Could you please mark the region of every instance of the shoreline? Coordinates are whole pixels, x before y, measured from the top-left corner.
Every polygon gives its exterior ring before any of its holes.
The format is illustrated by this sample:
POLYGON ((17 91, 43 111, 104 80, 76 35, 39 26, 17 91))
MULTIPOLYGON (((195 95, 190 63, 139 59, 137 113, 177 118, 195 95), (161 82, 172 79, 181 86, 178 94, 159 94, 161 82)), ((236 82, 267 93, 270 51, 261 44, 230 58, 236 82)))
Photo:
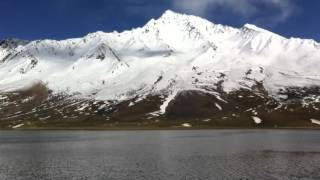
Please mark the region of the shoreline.
POLYGON ((10 128, 0 129, 0 133, 2 131, 186 131, 190 130, 191 131, 212 130, 320 130, 320 127, 277 127, 279 128, 263 127, 260 128, 256 127, 218 127, 198 128, 185 128, 181 127, 181 128, 177 127, 171 128, 137 128, 133 127, 115 128, 108 128, 88 127, 72 127, 68 128, 64 127, 36 127, 34 128, 18 128, 14 129, 10 128))

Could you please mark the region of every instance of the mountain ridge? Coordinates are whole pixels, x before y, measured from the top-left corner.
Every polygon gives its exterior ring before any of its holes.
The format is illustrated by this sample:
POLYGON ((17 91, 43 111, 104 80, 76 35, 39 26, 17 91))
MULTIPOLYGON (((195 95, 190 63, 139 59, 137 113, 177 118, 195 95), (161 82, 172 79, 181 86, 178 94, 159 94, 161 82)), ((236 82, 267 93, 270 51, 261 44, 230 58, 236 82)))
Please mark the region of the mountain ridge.
MULTIPOLYGON (((16 103, 17 99, 22 98, 20 104, 30 98, 37 99, 38 95, 30 92, 30 88, 43 94, 37 103, 43 103, 56 104, 56 100, 62 97, 66 98, 66 102, 73 101, 80 101, 74 105, 69 104, 72 110, 92 108, 85 113, 96 115, 103 112, 100 118, 106 118, 116 114, 122 117, 124 112, 128 113, 137 112, 141 113, 136 119, 144 117, 178 119, 182 117, 188 117, 193 118, 220 115, 217 120, 225 117, 236 118, 238 113, 229 113, 233 111, 240 113, 239 109, 250 112, 249 119, 253 122, 251 116, 257 122, 257 107, 251 107, 248 98, 257 105, 266 109, 259 109, 259 113, 278 112, 279 106, 284 114, 289 113, 289 105, 293 103, 295 108, 306 108, 296 117, 315 118, 302 113, 317 114, 320 82, 320 45, 316 41, 293 38, 288 39, 269 31, 247 23, 242 28, 235 28, 214 23, 196 16, 181 14, 168 10, 158 19, 151 19, 145 26, 128 31, 107 33, 99 31, 89 34, 82 38, 74 38, 60 41, 50 40, 39 40, 28 42, 12 41, 11 45, 0 46, 0 91, 4 99, 10 99, 16 103), (143 107, 142 102, 149 104, 151 108, 145 112, 139 108, 143 107), (187 113, 188 105, 196 111, 192 113, 192 109, 187 113), (14 95, 26 91, 28 95, 14 95), (242 109, 237 101, 243 101, 242 109), (82 104, 83 101, 88 101, 87 106, 82 104), (126 108, 136 109, 128 112, 126 108), (199 104, 194 108, 191 103, 199 104), (265 103, 274 105, 266 107, 265 103), (124 105, 126 110, 120 110, 124 105), (188 100, 188 95, 193 101, 188 100)), ((12 114, 6 112, 4 116, 14 117, 18 114, 29 113, 24 110, 18 110, 12 114)), ((7 109, 10 105, 3 105, 2 109, 7 109)), ((39 114, 34 112, 30 114, 39 114)))

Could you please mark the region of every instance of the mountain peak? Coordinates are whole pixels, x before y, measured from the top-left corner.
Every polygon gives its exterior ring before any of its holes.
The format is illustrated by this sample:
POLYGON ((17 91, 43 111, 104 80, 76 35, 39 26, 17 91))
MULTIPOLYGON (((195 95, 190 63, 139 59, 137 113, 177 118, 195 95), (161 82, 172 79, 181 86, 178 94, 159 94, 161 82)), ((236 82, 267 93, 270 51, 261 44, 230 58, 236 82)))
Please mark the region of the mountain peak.
MULTIPOLYGON (((182 19, 191 17, 192 15, 181 13, 170 10, 166 10, 160 17, 159 19, 163 20, 164 19, 182 19)), ((198 18, 200 18, 199 16, 198 18)))
POLYGON ((179 15, 183 15, 182 14, 175 12, 169 9, 167 10, 163 13, 161 17, 170 17, 179 15))
MULTIPOLYGON (((105 33, 100 31, 89 34, 83 38, 63 41, 35 41, 31 44, 17 48, 16 43, 0 42, 0 62, 8 61, 8 64, 0 64, 0 89, 12 89, 16 87, 12 82, 16 82, 22 86, 41 76, 41 80, 48 83, 52 89, 58 91, 66 89, 71 92, 82 92, 86 94, 101 88, 102 97, 115 98, 120 94, 126 94, 128 89, 137 89, 136 83, 142 87, 144 83, 153 86, 159 75, 166 74, 166 78, 158 89, 171 86, 166 83, 180 77, 177 87, 195 88, 193 77, 197 77, 193 74, 198 66, 203 69, 195 74, 204 74, 202 78, 203 83, 217 84, 215 77, 221 72, 225 74, 226 78, 231 78, 222 85, 228 91, 244 86, 238 82, 242 75, 249 76, 247 72, 252 72, 259 82, 265 77, 261 68, 269 69, 274 76, 268 74, 266 82, 267 88, 275 92, 279 89, 278 84, 283 84, 288 78, 288 85, 320 85, 320 77, 312 75, 318 75, 320 64, 317 60, 320 56, 318 45, 313 42, 308 43, 304 40, 297 40, 297 42, 276 36, 273 33, 251 24, 246 24, 240 29, 213 23, 203 18, 192 15, 178 13, 167 9, 159 19, 150 21, 143 27, 120 33, 105 33), (302 79, 300 84, 296 83, 295 79, 291 80, 287 72, 293 72, 300 75, 311 74, 308 80, 302 79), (115 90, 104 89, 104 85, 101 81, 105 82, 109 81, 109 86, 120 83, 115 90), (284 69, 283 78, 279 78, 278 68, 284 69), (30 76, 35 75, 33 79, 26 76, 22 80, 21 75, 31 72, 30 76), (126 63, 130 64, 130 72, 124 72, 128 69, 121 67, 126 63), (62 77, 69 73, 73 76, 63 81, 62 77), (146 78, 141 78, 141 73, 147 71, 146 78), (102 61, 86 61, 86 59, 99 59, 102 61), (61 79, 56 77, 57 72, 61 73, 61 79), (302 65, 302 60, 309 61, 302 65), (51 68, 51 64, 54 64, 56 68, 51 68), (180 73, 173 69, 181 69, 180 73), (110 47, 105 47, 100 44, 105 44, 110 47), (7 48, 12 46, 18 49, 7 48), (287 63, 293 65, 286 67, 287 63), (190 66, 196 66, 191 70, 190 66), (132 76, 136 80, 130 80, 132 76), (114 61, 116 57, 119 62, 114 61), (18 67, 15 63, 20 63, 18 67), (172 63, 169 68, 168 63, 172 63), (254 69, 259 70, 254 73, 254 69)), ((196 81, 201 83, 201 78, 196 81)))
POLYGON ((252 24, 248 24, 248 23, 244 25, 243 28, 249 29, 257 32, 271 33, 273 32, 267 31, 269 30, 264 29, 252 24))

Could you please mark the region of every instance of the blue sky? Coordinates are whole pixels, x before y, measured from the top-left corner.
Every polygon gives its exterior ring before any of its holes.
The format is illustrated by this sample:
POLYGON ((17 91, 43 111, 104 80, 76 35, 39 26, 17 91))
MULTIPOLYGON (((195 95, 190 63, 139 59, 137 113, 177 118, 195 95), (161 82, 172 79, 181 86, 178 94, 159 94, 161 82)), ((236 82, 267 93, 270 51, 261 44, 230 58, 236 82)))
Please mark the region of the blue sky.
POLYGON ((251 23, 272 31, 287 37, 295 37, 310 38, 320 41, 320 1, 318 0, 0 0, 0 38, 15 37, 29 40, 50 38, 51 39, 61 39, 75 37, 80 37, 90 32, 94 32, 99 30, 108 32, 116 30, 120 31, 136 27, 143 26, 150 18, 158 18, 167 8, 179 12, 197 15, 216 23, 224 24, 236 27, 240 27, 246 23, 251 23))

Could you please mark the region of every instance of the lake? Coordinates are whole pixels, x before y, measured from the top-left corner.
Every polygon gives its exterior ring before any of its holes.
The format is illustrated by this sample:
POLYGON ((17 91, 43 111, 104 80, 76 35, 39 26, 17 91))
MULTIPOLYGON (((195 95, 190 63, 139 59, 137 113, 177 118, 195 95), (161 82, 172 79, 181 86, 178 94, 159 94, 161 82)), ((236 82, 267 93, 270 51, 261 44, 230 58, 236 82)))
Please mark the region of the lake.
POLYGON ((0 131, 0 180, 11 180, 63 179, 68 180, 72 179, 131 180, 197 180, 222 179, 320 179, 320 131, 312 130, 207 130, 166 131, 0 131))

